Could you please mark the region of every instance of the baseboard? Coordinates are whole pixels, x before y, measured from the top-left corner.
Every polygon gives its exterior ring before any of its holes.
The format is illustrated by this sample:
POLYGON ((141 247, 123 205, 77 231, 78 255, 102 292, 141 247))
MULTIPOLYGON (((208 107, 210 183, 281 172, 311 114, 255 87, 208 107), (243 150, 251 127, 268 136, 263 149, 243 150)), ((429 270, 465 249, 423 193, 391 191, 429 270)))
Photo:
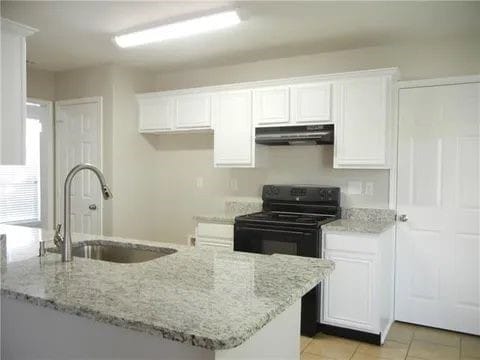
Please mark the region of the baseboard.
POLYGON ((345 328, 324 324, 318 323, 318 331, 330 335, 337 336, 359 341, 368 343, 376 345, 381 345, 381 334, 376 334, 345 328))

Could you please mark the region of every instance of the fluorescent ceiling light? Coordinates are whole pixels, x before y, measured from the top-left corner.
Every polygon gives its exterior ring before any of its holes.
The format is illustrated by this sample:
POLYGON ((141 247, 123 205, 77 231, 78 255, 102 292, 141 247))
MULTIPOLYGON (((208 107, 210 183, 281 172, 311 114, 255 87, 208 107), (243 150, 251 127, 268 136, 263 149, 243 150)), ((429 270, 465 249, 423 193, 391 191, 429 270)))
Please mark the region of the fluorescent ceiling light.
POLYGON ((236 11, 226 11, 218 13, 188 20, 169 24, 136 32, 115 36, 114 40, 118 46, 123 48, 135 46, 172 39, 185 37, 197 34, 205 33, 233 26, 242 22, 236 11))

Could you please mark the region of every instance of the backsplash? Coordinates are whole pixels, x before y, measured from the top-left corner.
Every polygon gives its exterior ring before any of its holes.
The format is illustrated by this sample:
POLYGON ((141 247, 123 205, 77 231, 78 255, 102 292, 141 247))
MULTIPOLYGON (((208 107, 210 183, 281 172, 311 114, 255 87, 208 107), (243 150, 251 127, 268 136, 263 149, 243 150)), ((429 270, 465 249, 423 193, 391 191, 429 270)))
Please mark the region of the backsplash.
POLYGON ((342 219, 349 219, 362 221, 369 222, 375 221, 380 222, 385 222, 394 221, 396 212, 395 210, 387 209, 360 208, 359 208, 342 208, 342 219))
POLYGON ((226 200, 225 205, 225 213, 228 214, 240 215, 250 213, 258 212, 262 210, 262 199, 258 198, 238 197, 240 198, 231 198, 226 200))

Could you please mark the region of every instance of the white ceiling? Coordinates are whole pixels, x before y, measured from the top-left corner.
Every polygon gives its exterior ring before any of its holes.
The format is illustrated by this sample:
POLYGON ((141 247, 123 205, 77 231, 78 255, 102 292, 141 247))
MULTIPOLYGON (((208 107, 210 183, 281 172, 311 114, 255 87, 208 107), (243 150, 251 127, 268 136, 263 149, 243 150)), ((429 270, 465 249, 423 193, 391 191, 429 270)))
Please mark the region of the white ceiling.
POLYGON ((286 2, 242 1, 238 2, 164 1, 157 2, 123 1, 1 1, 1 16, 36 28, 40 31, 28 39, 28 59, 38 68, 56 71, 97 64, 112 63, 140 66, 160 71, 174 70, 184 68, 225 65, 244 62, 353 48, 409 42, 423 42, 439 38, 476 37, 480 39, 480 2, 303 2, 286 2), (119 49, 110 40, 114 34, 153 23, 158 24, 231 7, 238 8, 244 21, 240 25, 214 33, 206 34, 128 49, 119 49))

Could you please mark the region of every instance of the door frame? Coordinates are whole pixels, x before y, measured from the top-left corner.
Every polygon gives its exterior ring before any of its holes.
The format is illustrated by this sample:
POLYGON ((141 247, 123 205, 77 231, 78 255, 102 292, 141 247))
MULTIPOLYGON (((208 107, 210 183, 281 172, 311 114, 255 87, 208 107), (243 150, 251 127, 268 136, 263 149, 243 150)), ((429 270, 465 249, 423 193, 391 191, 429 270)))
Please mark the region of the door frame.
MULTIPOLYGON (((393 126, 394 132, 393 139, 394 137, 392 164, 390 172, 390 183, 389 208, 394 210, 398 213, 397 192, 398 186, 398 155, 399 137, 400 115, 400 89, 407 89, 440 86, 457 85, 473 83, 480 83, 480 74, 476 74, 472 75, 448 77, 404 81, 398 81, 395 85, 395 110, 394 122, 393 126)), ((394 233, 395 239, 395 266, 394 294, 396 294, 397 288, 397 278, 398 274, 397 261, 397 227, 395 223, 395 229, 394 233)), ((396 295, 394 297, 394 320, 397 320, 396 313, 396 295)))
POLYGON ((40 172, 41 186, 41 198, 42 200, 46 199, 46 205, 45 201, 41 201, 41 211, 42 217, 41 222, 44 227, 48 229, 54 229, 55 205, 55 161, 54 142, 55 132, 53 108, 53 101, 40 99, 33 97, 27 97, 27 107, 30 103, 39 105, 46 108, 47 112, 47 117, 45 120, 47 123, 47 128, 41 120, 42 128, 42 132, 45 131, 47 135, 46 142, 48 146, 47 153, 42 156, 46 157, 46 164, 48 177, 46 183, 44 182, 40 172), (45 223, 42 222, 45 218, 45 223))
MULTIPOLYGON (((54 128, 55 138, 55 188, 62 192, 63 190, 64 179, 58 179, 59 174, 57 170, 58 158, 58 153, 57 118, 57 114, 59 107, 67 105, 79 105, 89 103, 98 103, 98 111, 97 115, 99 120, 97 124, 97 129, 99 133, 98 142, 98 146, 100 159, 99 168, 103 173, 103 133, 104 129, 103 112, 103 96, 95 96, 93 97, 87 97, 63 100, 55 101, 55 124, 54 128)), ((61 207, 57 204, 59 200, 55 190, 55 224, 63 223, 62 214, 58 213, 61 207)), ((103 197, 100 197, 100 232, 103 236, 104 227, 103 217, 104 202, 103 197)))

